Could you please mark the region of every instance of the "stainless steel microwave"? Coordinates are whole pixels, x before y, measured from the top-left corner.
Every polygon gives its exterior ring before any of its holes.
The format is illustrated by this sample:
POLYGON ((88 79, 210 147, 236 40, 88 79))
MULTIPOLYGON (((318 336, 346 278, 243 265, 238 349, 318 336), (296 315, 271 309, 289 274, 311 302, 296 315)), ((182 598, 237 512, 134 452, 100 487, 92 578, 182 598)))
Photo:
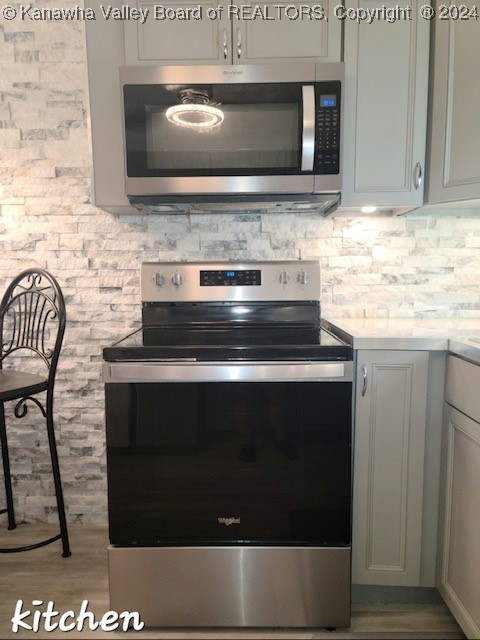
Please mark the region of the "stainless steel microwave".
POLYGON ((305 196, 307 200, 323 194, 339 194, 341 187, 341 152, 342 90, 344 67, 342 63, 317 64, 208 66, 177 66, 125 67, 120 70, 123 99, 126 194, 133 204, 171 201, 179 197, 211 199, 231 197, 270 198, 305 196))

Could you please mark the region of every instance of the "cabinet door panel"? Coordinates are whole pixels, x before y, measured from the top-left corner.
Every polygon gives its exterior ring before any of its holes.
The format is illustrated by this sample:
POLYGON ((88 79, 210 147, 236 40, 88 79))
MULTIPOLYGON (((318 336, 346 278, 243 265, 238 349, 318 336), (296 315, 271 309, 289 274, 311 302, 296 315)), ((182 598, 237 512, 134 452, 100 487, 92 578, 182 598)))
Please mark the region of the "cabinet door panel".
POLYGON ((446 443, 444 506, 445 506, 442 561, 439 590, 464 631, 469 638, 480 638, 480 587, 478 578, 480 569, 480 502, 478 498, 480 487, 480 424, 446 404, 445 423, 445 433, 446 443))
POLYGON ((480 104, 480 82, 472 82, 472 76, 468 66, 474 61, 480 61, 480 28, 473 20, 465 23, 460 29, 455 21, 451 21, 450 32, 451 43, 450 47, 449 66, 450 71, 448 85, 446 156, 446 168, 445 172, 446 186, 465 184, 474 181, 480 184, 480 124, 478 115, 480 104))
MULTIPOLYGON (((393 11, 398 7, 406 11, 411 6, 411 20, 400 20, 390 23, 385 20, 375 20, 370 24, 347 20, 345 26, 345 53, 346 75, 344 139, 344 186, 342 190, 342 206, 374 205, 381 206, 398 206, 421 205, 423 201, 423 184, 419 179, 419 169, 423 171, 425 154, 428 74, 428 51, 429 39, 428 22, 418 18, 418 3, 396 2, 388 0, 384 6, 393 11)), ((374 0, 360 0, 351 4, 354 8, 372 11, 379 6, 374 0)))
POLYGON ((217 0, 207 0, 200 3, 194 0, 169 0, 161 5, 153 0, 137 0, 136 7, 144 11, 149 10, 148 18, 143 25, 139 21, 125 20, 125 48, 127 65, 158 64, 231 64, 231 41, 230 24, 221 11, 220 18, 210 19, 207 11, 216 11, 218 7, 217 0), (173 12, 192 12, 190 19, 155 19, 155 6, 160 6, 173 12), (202 11, 198 13, 199 6, 202 11))
POLYGON ((435 44, 433 96, 431 118, 430 172, 429 176, 428 201, 432 203, 475 198, 480 197, 480 155, 478 151, 480 144, 480 120, 478 116, 480 105, 480 84, 472 77, 472 70, 480 59, 480 29, 476 20, 437 20, 435 26, 435 44))
POLYGON ((283 5, 274 0, 268 0, 260 5, 245 4, 251 6, 260 6, 264 19, 258 16, 254 19, 239 19, 233 15, 232 22, 233 62, 239 64, 297 61, 304 62, 341 61, 341 22, 334 16, 330 16, 328 20, 315 19, 316 11, 315 7, 323 7, 327 17, 329 2, 293 2, 283 5))
MULTIPOLYGON (((92 137, 93 169, 92 175, 93 183, 93 203, 101 208, 114 207, 116 212, 135 212, 125 195, 121 101, 118 68, 125 65, 123 27, 119 21, 106 21, 98 19, 85 22, 85 30, 87 46, 90 109, 89 114, 92 137)), ((85 7, 98 11, 98 3, 89 0, 85 2, 85 7)), ((111 5, 120 10, 120 3, 116 0, 111 5)))
POLYGON ((377 351, 359 351, 357 377, 361 388, 365 366, 368 379, 365 395, 357 391, 355 431, 352 565, 353 581, 358 584, 380 584, 402 586, 418 586, 420 581, 420 557, 422 525, 423 479, 425 436, 428 358, 427 352, 377 351))

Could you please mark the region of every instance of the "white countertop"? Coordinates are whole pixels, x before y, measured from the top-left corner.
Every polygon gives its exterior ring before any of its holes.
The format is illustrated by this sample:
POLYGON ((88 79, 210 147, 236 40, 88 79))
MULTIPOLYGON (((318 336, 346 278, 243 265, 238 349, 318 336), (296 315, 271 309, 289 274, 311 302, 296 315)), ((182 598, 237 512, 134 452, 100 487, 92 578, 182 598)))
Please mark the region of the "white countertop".
POLYGON ((333 329, 337 328, 346 333, 351 339, 354 349, 375 349, 449 351, 480 364, 480 319, 436 318, 342 318, 330 319, 325 320, 331 323, 333 329))

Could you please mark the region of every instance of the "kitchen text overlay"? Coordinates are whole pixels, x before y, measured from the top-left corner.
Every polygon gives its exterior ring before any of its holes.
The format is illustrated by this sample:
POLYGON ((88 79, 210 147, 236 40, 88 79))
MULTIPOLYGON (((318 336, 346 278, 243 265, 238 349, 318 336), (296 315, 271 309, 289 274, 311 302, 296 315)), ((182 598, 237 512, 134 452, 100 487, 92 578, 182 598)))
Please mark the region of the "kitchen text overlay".
POLYGON ((24 600, 17 600, 14 614, 11 620, 13 634, 24 630, 49 633, 56 630, 63 632, 77 631, 81 632, 84 628, 92 631, 98 629, 108 632, 120 629, 126 632, 130 629, 139 630, 143 629, 144 625, 138 612, 126 612, 118 613, 114 611, 108 611, 97 621, 94 613, 88 610, 89 600, 83 600, 78 613, 72 610, 61 613, 55 610, 55 605, 52 600, 45 603, 41 600, 32 600, 32 609, 24 608, 24 600), (43 611, 38 608, 44 606, 43 611))

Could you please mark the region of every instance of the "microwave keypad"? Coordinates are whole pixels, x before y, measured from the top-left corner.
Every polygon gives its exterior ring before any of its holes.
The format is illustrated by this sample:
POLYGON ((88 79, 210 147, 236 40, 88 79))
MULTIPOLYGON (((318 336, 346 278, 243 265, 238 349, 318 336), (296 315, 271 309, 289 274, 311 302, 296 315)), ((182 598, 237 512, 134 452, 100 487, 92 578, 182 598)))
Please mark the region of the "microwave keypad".
POLYGON ((316 157, 315 159, 316 171, 321 174, 339 174, 340 127, 339 98, 335 95, 329 96, 322 96, 317 103, 316 116, 316 157))

